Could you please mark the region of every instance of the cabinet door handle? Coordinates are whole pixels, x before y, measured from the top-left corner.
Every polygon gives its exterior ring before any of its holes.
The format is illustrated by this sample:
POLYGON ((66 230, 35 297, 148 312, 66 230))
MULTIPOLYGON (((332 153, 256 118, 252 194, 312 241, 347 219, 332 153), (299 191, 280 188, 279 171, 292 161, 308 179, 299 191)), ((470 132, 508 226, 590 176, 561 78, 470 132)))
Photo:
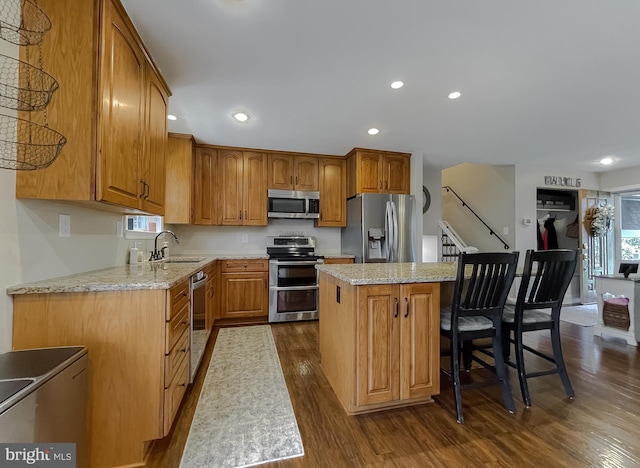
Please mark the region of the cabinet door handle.
POLYGON ((382 189, 382 180, 380 180, 379 183, 379 189, 382 189))
POLYGON ((148 199, 149 195, 149 185, 145 180, 145 194, 144 198, 147 199, 148 199))
POLYGON ((409 302, 407 297, 405 297, 406 308, 406 312, 404 316, 406 319, 409 315, 409 302))
POLYGON ((187 349, 188 348, 182 348, 184 349, 180 349, 180 352, 186 353, 187 349))
POLYGON ((138 198, 143 198, 145 190, 145 184, 144 180, 140 179, 139 180, 139 181, 142 185, 142 189, 140 195, 139 194, 138 198))
POLYGON ((264 284, 265 290, 268 286, 267 281, 267 279, 264 279, 264 284))
POLYGON ((388 187, 388 181, 385 181, 384 186, 385 184, 385 189, 389 188, 388 187))
POLYGON ((293 185, 293 176, 290 176, 290 184, 293 185))
POLYGON ((298 185, 298 176, 296 176, 296 185, 298 185))
POLYGON ((399 304, 397 296, 395 299, 394 297, 395 305, 395 311, 394 318, 397 318, 399 313, 399 304))
POLYGON ((242 221, 242 210, 239 211, 239 216, 242 221))

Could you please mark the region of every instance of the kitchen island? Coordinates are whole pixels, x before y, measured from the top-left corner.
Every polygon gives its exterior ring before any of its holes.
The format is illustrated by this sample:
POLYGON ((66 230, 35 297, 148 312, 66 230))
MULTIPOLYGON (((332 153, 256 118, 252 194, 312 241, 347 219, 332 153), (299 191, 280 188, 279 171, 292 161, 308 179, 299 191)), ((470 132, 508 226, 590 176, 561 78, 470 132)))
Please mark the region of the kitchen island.
POLYGON ((431 396, 439 393, 440 344, 439 335, 439 318, 441 285, 451 286, 456 276, 456 263, 418 263, 370 264, 318 265, 320 290, 319 341, 322 369, 347 414, 358 414, 391 408, 425 403, 431 401, 431 396))

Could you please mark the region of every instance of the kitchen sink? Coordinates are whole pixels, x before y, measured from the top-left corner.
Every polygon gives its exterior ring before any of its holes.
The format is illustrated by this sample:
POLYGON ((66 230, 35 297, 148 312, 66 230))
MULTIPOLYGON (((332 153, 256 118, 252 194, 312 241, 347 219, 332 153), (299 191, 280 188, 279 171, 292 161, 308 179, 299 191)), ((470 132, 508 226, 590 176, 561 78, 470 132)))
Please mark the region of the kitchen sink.
POLYGON ((165 263, 195 263, 203 261, 206 257, 170 257, 165 260, 165 263))
POLYGON ((7 400, 15 394, 26 387, 33 383, 35 381, 32 379, 17 379, 13 380, 4 380, 0 381, 0 404, 7 400))

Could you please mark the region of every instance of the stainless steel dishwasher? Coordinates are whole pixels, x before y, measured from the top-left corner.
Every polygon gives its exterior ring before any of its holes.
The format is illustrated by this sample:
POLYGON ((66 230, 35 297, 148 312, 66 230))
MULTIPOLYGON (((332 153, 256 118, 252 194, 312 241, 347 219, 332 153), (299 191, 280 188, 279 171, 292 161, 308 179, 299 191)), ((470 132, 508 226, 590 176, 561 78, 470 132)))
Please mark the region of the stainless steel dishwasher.
POLYGON ((76 466, 83 467, 87 465, 88 457, 87 416, 87 368, 88 362, 87 349, 83 347, 58 347, 13 351, 0 355, 0 443, 76 443, 76 466))
POLYGON ((191 307, 190 354, 190 377, 189 382, 193 383, 197 370, 202 358, 206 345, 207 340, 206 317, 206 290, 205 288, 208 277, 203 271, 199 271, 191 277, 191 307))

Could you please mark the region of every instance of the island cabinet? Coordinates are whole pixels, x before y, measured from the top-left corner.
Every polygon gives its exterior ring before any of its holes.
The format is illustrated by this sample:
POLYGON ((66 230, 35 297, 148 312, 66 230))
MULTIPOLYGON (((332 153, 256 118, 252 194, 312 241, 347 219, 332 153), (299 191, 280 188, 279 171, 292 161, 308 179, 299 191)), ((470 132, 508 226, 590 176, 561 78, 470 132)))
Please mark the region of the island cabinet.
POLYGON ((219 186, 218 199, 220 225, 246 225, 267 226, 267 155, 263 153, 229 149, 219 149, 218 155, 219 186))
POLYGON ((315 225, 319 227, 346 227, 346 163, 344 159, 334 158, 320 158, 319 164, 320 218, 315 221, 315 225))
POLYGON ((268 281, 268 260, 258 259, 249 259, 245 260, 220 260, 220 318, 225 319, 241 319, 251 317, 267 317, 268 311, 268 296, 269 290, 268 281))
POLYGON ((432 395, 439 393, 439 283, 353 285, 321 272, 320 289, 320 348, 322 368, 340 401, 348 414, 357 414, 387 408, 423 403, 431 400, 432 395))
POLYGON ((360 193, 410 194, 410 154, 394 152, 354 148, 347 156, 347 198, 360 193))
POLYGON ((318 158, 314 156, 295 155, 279 153, 269 154, 268 161, 268 189, 311 191, 318 191, 318 158))
POLYGON ((165 437, 170 430, 188 384, 189 354, 189 311, 190 301, 189 280, 187 279, 169 289, 129 290, 27 294, 14 295, 13 326, 13 348, 17 350, 29 348, 75 345, 87 346, 89 359, 88 430, 90 437, 90 467, 142 466, 152 440, 165 437))
MULTIPOLYGON (((35 122, 45 123, 66 137, 67 142, 60 154, 50 166, 37 171, 18 171, 16 178, 16 197, 21 198, 36 198, 71 201, 126 212, 145 212, 164 215, 166 133, 166 115, 169 93, 168 89, 120 2, 116 0, 78 2, 74 0, 42 0, 39 5, 51 20, 51 28, 42 44, 42 66, 58 80, 60 87, 44 112, 30 115, 35 122)), ((39 54, 31 54, 30 60, 34 62, 39 54)), ((23 50, 20 57, 27 59, 23 50)))

